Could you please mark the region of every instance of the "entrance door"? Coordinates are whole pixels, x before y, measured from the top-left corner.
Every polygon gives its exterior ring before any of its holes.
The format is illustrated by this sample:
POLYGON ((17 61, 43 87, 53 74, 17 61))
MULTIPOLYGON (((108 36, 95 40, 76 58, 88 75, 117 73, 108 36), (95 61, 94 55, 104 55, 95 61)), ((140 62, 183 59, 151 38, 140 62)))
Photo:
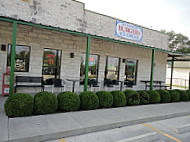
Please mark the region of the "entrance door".
POLYGON ((130 85, 136 85, 137 73, 137 68, 138 60, 132 59, 126 59, 125 62, 125 82, 126 80, 125 84, 130 85))
POLYGON ((61 50, 49 49, 44 49, 43 60, 42 75, 43 75, 44 81, 51 78, 51 79, 60 78, 60 74, 61 60, 61 50))

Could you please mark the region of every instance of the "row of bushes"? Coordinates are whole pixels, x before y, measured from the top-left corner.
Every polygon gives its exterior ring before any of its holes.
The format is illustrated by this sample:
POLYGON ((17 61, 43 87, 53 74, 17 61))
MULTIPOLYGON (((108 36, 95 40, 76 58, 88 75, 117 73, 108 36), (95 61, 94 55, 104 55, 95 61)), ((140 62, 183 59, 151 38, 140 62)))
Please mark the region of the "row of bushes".
POLYGON ((35 114, 35 115, 52 113, 58 110, 63 112, 74 111, 81 109, 82 110, 90 110, 94 109, 101 108, 120 107, 128 105, 137 105, 142 104, 140 105, 159 103, 165 103, 183 101, 190 101, 190 91, 174 90, 165 91, 167 90, 145 91, 136 91, 127 89, 123 92, 119 91, 114 91, 110 92, 106 91, 100 91, 96 93, 87 91, 88 92, 83 92, 78 95, 72 92, 62 92, 57 96, 49 92, 38 92, 33 98, 30 94, 17 93, 10 95, 6 101, 4 106, 5 112, 7 116, 12 117, 27 116, 35 114))

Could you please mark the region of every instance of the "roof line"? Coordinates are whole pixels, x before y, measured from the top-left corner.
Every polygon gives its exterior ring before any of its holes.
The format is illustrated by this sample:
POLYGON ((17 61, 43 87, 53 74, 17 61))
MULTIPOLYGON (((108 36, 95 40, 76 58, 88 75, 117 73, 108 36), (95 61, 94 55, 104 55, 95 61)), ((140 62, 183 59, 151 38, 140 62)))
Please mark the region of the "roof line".
POLYGON ((89 36, 93 38, 100 39, 108 41, 111 41, 117 43, 124 44, 136 47, 139 47, 147 49, 156 49, 154 50, 163 52, 177 55, 186 56, 190 57, 190 55, 185 54, 177 52, 173 52, 168 50, 156 48, 156 47, 145 45, 129 42, 120 40, 107 37, 100 36, 96 35, 91 35, 93 34, 86 33, 75 31, 64 29, 57 27, 50 26, 34 23, 22 20, 16 20, 12 18, 8 18, 6 17, 0 16, 0 21, 13 22, 15 22, 19 24, 31 26, 40 28, 52 30, 62 32, 73 34, 79 35, 82 36, 87 36, 85 37, 89 36))
POLYGON ((140 25, 138 24, 134 24, 136 23, 126 21, 118 18, 116 18, 112 16, 107 15, 96 12, 88 9, 86 9, 84 10, 95 14, 96 14, 110 18, 124 22, 132 24, 138 26, 142 27, 146 29, 154 31, 167 36, 167 34, 163 33, 158 30, 152 29, 145 26, 140 25))

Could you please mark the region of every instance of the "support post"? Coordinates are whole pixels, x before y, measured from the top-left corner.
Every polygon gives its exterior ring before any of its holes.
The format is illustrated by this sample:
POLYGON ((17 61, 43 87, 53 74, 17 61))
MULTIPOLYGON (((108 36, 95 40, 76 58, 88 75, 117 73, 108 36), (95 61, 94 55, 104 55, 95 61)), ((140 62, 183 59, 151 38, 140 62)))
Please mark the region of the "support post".
POLYGON ((170 89, 172 89, 173 81, 173 73, 174 61, 174 56, 172 56, 171 71, 171 75, 170 82, 170 89))
POLYGON ((189 74, 189 85, 188 89, 190 90, 190 71, 189 74))
POLYGON ((153 82, 154 68, 155 54, 155 49, 152 49, 152 57, 151 66, 151 70, 150 83, 150 90, 153 90, 153 82))
POLYGON ((90 47, 90 41, 91 37, 89 35, 87 38, 87 42, 86 55, 85 69, 85 80, 84 87, 84 91, 87 91, 88 81, 88 69, 89 61, 90 47))
POLYGON ((16 41, 17 26, 17 22, 14 21, 13 24, 12 38, 12 42, 11 55, 11 67, 10 82, 10 90, 9 91, 10 95, 12 95, 14 91, 14 73, 15 59, 15 55, 16 41))

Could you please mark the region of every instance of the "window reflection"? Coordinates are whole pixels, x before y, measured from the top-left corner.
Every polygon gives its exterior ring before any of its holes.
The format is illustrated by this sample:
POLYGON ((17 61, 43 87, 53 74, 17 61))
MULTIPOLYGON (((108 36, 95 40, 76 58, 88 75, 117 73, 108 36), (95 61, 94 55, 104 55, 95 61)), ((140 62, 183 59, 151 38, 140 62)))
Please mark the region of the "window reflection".
MULTIPOLYGON (((17 45, 15 49, 15 64, 14 71, 17 72, 29 72, 29 67, 30 51, 30 47, 26 46, 19 46, 17 45)), ((8 47, 7 62, 7 66, 11 66, 11 51, 12 47, 10 46, 13 46, 9 44, 8 47)))
POLYGON ((126 83, 125 84, 129 83, 128 84, 136 85, 137 71, 138 60, 132 59, 126 59, 125 62, 125 79, 126 83))
POLYGON ((119 74, 119 66, 120 58, 111 57, 107 56, 106 61, 105 77, 105 81, 110 83, 111 84, 118 84, 119 74))
MULTIPOLYGON (((97 55, 89 55, 89 60, 88 73, 88 77, 89 79, 93 79, 97 81, 98 79, 98 72, 99 56, 97 55)), ((80 73, 80 84, 84 84, 85 74, 85 66, 86 58, 86 54, 82 54, 81 60, 80 73)))

